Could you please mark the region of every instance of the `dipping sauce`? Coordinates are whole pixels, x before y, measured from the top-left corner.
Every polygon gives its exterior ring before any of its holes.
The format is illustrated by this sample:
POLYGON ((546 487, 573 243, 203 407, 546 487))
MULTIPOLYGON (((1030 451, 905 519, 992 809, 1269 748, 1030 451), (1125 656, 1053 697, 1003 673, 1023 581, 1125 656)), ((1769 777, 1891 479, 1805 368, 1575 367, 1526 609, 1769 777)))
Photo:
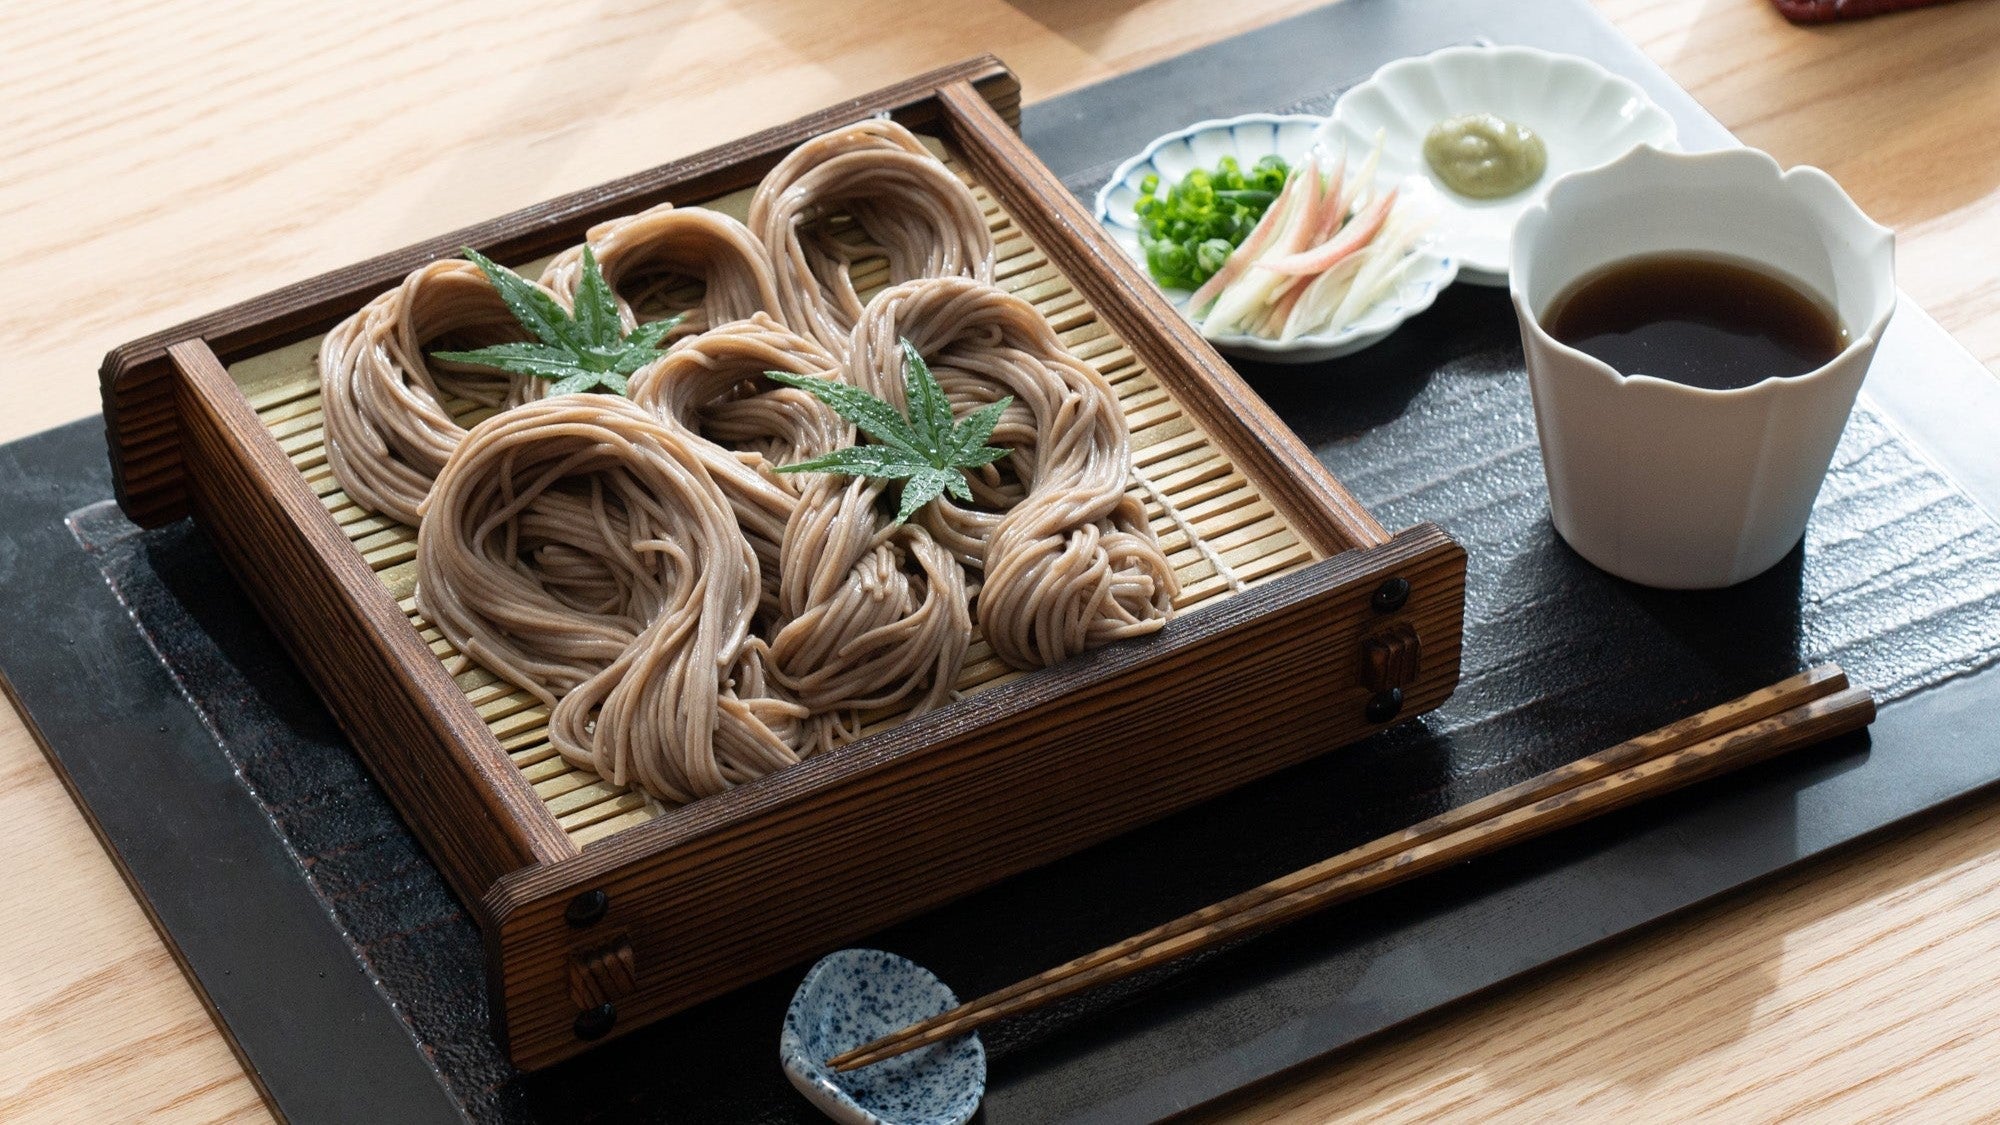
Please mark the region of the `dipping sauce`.
POLYGON ((1630 257, 1583 276, 1556 296, 1540 320, 1552 337, 1599 359, 1625 375, 1642 374, 1705 389, 1724 390, 1750 386, 1767 378, 1798 376, 1826 364, 1846 346, 1848 335, 1826 303, 1803 284, 1756 264, 1720 256, 1674 253, 1630 257))
POLYGON ((1445 119, 1430 130, 1422 146, 1425 159, 1438 178, 1454 192, 1476 199, 1502 198, 1523 191, 1541 178, 1547 166, 1546 148, 1540 137, 1525 127, 1487 112, 1445 119))

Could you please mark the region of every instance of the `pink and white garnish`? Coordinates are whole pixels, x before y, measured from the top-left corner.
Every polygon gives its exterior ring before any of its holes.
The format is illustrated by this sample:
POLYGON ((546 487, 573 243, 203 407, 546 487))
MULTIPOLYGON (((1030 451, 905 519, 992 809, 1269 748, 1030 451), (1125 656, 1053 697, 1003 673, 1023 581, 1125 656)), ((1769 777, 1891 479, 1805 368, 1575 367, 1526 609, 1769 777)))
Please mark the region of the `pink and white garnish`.
POLYGON ((1188 315, 1207 337, 1246 335, 1282 341, 1342 331, 1393 290, 1420 257, 1417 252, 1430 228, 1432 218, 1411 204, 1402 186, 1376 182, 1383 144, 1379 134, 1373 151, 1351 176, 1342 157, 1317 146, 1296 164, 1282 191, 1249 235, 1224 264, 1187 302, 1188 315))

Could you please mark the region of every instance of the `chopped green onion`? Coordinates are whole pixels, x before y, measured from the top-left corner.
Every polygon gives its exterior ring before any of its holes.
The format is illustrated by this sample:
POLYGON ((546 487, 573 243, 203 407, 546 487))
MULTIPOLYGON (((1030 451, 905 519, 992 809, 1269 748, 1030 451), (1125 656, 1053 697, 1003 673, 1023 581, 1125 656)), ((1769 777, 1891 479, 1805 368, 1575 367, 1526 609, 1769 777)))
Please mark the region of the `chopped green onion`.
POLYGON ((1195 289, 1221 268, 1231 251, 1245 240, 1282 189, 1291 170, 1286 161, 1272 154, 1261 159, 1246 174, 1235 157, 1224 156, 1214 169, 1194 169, 1160 195, 1160 176, 1150 173, 1141 180, 1141 195, 1134 208, 1141 227, 1141 242, 1149 272, 1165 288, 1195 289))

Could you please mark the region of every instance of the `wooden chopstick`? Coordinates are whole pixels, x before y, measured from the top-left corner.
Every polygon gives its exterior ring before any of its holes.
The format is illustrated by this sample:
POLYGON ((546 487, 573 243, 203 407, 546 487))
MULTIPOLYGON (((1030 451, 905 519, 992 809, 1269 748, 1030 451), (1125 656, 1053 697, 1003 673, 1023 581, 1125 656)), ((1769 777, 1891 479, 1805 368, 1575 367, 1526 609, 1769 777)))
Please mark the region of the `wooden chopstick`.
MULTIPOLYGON (((1154 943, 1200 929, 1229 916, 1301 890, 1512 809, 1522 807, 1660 755, 1690 746, 1722 733, 1751 724, 1848 687, 1847 678, 1838 666, 1824 665, 1708 709, 1579 760, 1289 874, 992 993, 909 1029, 923 1028, 975 1007, 1002 1003, 1043 986, 1046 982, 1116 961, 1154 943)), ((876 1044, 839 1056, 844 1059, 876 1044)))
POLYGON ((828 1066, 848 1071, 933 1043, 1227 940, 1245 936, 1406 879, 1867 724, 1874 716, 1873 698, 1863 689, 1851 689, 1838 667, 1822 666, 1677 722, 1202 909, 834 1057, 828 1066))

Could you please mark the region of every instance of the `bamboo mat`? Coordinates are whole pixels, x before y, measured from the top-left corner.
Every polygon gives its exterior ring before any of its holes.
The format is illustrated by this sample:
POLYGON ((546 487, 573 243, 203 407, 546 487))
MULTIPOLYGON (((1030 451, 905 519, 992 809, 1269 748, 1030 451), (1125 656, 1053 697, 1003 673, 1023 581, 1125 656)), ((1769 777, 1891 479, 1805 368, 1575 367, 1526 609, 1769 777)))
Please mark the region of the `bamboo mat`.
MULTIPOLYGON (((1028 300, 1052 325, 1067 348, 1111 382, 1131 429, 1134 470, 1128 491, 1141 501, 1182 586, 1176 609, 1185 612, 1311 562, 1316 555, 1205 434, 990 195, 941 146, 925 139, 971 187, 988 220, 996 249, 995 284, 1028 300)), ((229 368, 253 408, 440 659, 453 664, 456 651, 417 610, 414 599, 416 530, 361 507, 337 486, 325 457, 316 356, 320 340, 314 338, 238 362, 229 368)), ((456 677, 500 743, 579 846, 661 814, 665 809, 634 789, 616 786, 564 760, 547 741, 545 708, 533 696, 476 667, 456 677)), ((957 687, 961 695, 976 692, 1021 675, 996 660, 976 633, 957 687)), ((856 287, 866 296, 887 286, 887 264, 878 259, 855 264, 856 287)), ((750 192, 740 191, 704 204, 741 219, 747 214, 750 192)), ((468 427, 490 414, 465 401, 448 405, 468 427)), ((864 734, 893 725, 902 715, 871 717, 864 734)), ((528 277, 539 273, 542 262, 517 264, 528 277)))

